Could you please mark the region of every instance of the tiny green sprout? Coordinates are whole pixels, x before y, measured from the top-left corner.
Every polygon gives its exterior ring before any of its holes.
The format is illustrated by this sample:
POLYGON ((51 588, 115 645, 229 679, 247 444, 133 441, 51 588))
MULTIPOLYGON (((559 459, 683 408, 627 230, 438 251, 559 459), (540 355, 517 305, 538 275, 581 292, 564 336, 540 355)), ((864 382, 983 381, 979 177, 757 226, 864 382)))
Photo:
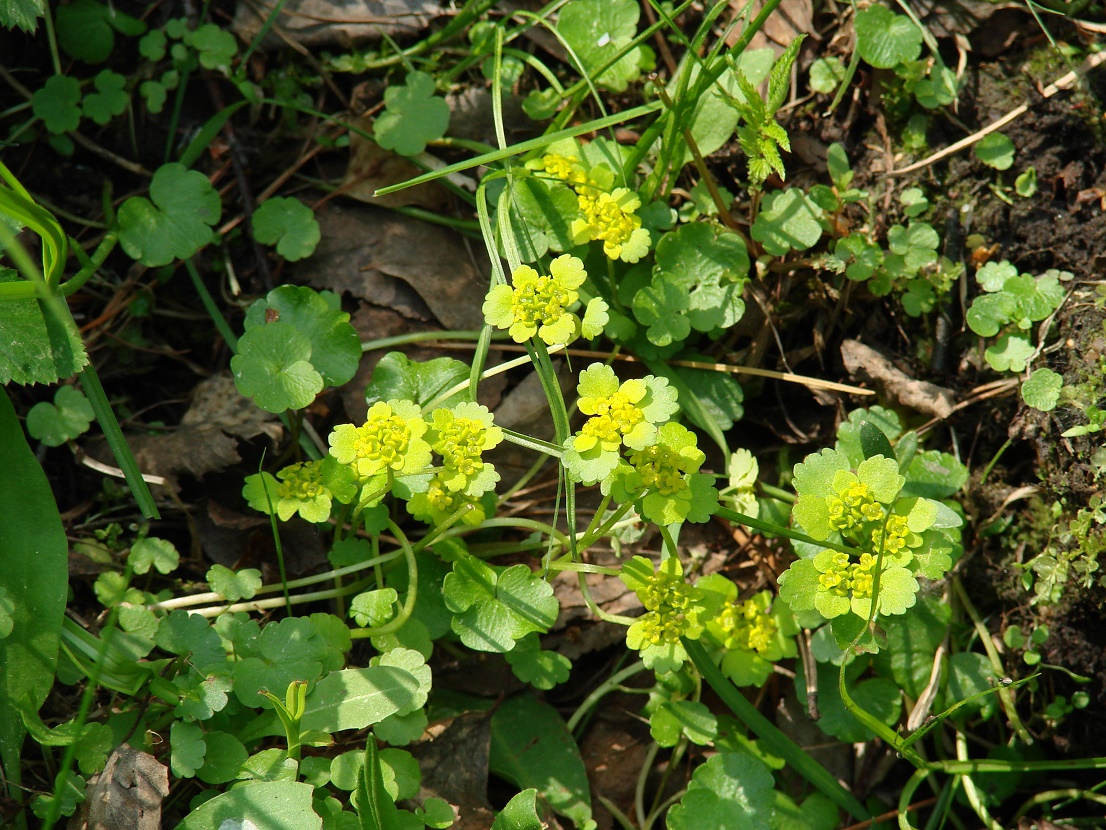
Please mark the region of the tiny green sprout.
POLYGON ((571 255, 561 255, 551 262, 549 275, 540 275, 532 266, 524 265, 516 268, 512 275, 513 286, 496 285, 489 291, 482 308, 487 323, 500 329, 507 329, 515 342, 521 343, 536 336, 549 345, 569 344, 581 334, 588 339, 598 336, 607 321, 606 303, 598 297, 589 301, 582 320, 573 311, 579 300, 578 288, 584 283, 587 275, 581 260, 571 255))
POLYGON ((795 656, 797 651, 793 638, 798 632, 798 626, 785 603, 773 603, 771 593, 762 591, 744 601, 738 601, 737 585, 719 574, 713 574, 698 580, 697 587, 705 593, 703 617, 708 638, 725 650, 721 660, 721 669, 738 686, 762 686, 772 672, 772 664, 782 659, 795 656))
POLYGON ((442 408, 434 411, 426 439, 443 460, 443 467, 435 476, 449 492, 477 497, 494 488, 499 477, 491 463, 483 461, 483 453, 497 446, 503 439, 503 430, 494 425, 492 416, 486 406, 470 402, 462 402, 450 409, 442 408))
POLYGON ((669 386, 666 379, 649 376, 620 383, 612 367, 595 362, 581 373, 578 387, 580 411, 589 417, 579 432, 566 441, 562 462, 573 479, 589 485, 606 478, 618 464, 620 447, 624 446, 633 450, 643 450, 656 439, 657 427, 678 411, 676 390, 669 386))
POLYGON ((603 489, 619 502, 634 501, 641 517, 664 526, 683 521, 707 522, 718 506, 717 490, 711 485, 712 478, 698 472, 706 456, 697 446, 697 437, 682 425, 670 422, 658 427, 656 442, 640 450, 632 450, 628 461, 620 461, 614 472, 603 483, 603 489))
POLYGON ((675 556, 663 560, 655 571, 652 561, 642 556, 636 556, 622 566, 620 580, 635 592, 645 608, 645 613, 627 630, 627 644, 629 648, 640 651, 645 666, 658 672, 677 671, 688 657, 680 638, 698 639, 703 631, 701 619, 703 591, 686 582, 681 564, 675 556))
POLYGON ((422 416, 420 406, 409 401, 391 400, 374 404, 368 412, 366 422, 359 428, 349 424, 338 425, 329 437, 330 454, 341 463, 351 465, 363 481, 369 481, 383 474, 408 475, 418 472, 429 465, 431 460, 431 447, 423 437, 429 428, 422 416))
POLYGON ((759 463, 748 449, 738 449, 732 454, 727 469, 728 485, 719 496, 730 502, 736 512, 756 519, 759 515, 759 503, 756 496, 755 485, 759 475, 759 463))

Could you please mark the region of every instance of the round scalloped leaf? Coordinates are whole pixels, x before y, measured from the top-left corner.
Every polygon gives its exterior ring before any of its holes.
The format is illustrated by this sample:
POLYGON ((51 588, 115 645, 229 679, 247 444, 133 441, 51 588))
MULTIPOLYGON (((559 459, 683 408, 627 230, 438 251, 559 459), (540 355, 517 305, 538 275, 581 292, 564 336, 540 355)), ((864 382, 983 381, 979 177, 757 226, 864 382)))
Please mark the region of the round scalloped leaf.
POLYGON ((75 387, 67 385, 59 388, 54 399, 54 403, 41 402, 32 407, 27 416, 27 430, 31 436, 42 441, 45 445, 53 447, 59 446, 87 431, 94 417, 92 407, 83 393, 75 387))
POLYGON ((897 66, 917 59, 922 46, 922 33, 906 16, 893 13, 885 6, 874 5, 856 13, 855 24, 858 53, 871 66, 882 69, 891 69, 897 66))
POLYGON ((79 105, 82 96, 79 80, 61 75, 54 75, 49 78, 42 87, 32 95, 32 110, 35 116, 42 119, 48 131, 56 135, 77 129, 80 123, 81 113, 79 105))
POLYGON ((696 769, 681 801, 670 809, 667 820, 670 830, 756 830, 770 826, 770 818, 772 811, 774 782, 769 768, 760 760, 749 755, 724 752, 710 758, 696 769))
POLYGON ((1000 171, 1009 169, 1013 164, 1015 153, 1015 145, 1004 133, 996 132, 987 135, 976 144, 973 149, 974 153, 978 159, 988 166, 1000 171))
POLYGON ((760 211, 750 231, 752 237, 761 243, 766 253, 775 256, 782 256, 792 249, 799 251, 808 249, 818 242, 824 232, 820 222, 824 211, 800 189, 791 188, 766 194, 761 203, 760 211))
POLYGON ((377 143, 385 149, 394 151, 405 156, 415 156, 423 152, 428 142, 442 137, 448 128, 450 119, 450 109, 445 99, 435 96, 435 83, 431 75, 420 71, 414 71, 407 75, 404 85, 388 87, 385 92, 385 103, 386 111, 377 118, 374 125, 374 133, 377 143))
POLYGON ((285 285, 274 289, 265 298, 254 303, 247 312, 245 323, 246 334, 273 325, 290 325, 309 340, 309 355, 304 357, 321 377, 326 386, 338 386, 350 380, 356 371, 362 352, 357 332, 349 322, 349 314, 333 307, 324 296, 309 287, 285 285), (266 322, 275 316, 275 322, 266 322))
POLYGON ((985 350, 984 356, 988 364, 997 371, 1004 371, 1021 372, 1025 370, 1028 360, 1033 356, 1035 349, 1028 336, 1014 333, 1008 333, 1001 336, 997 342, 985 350))
MULTIPOLYGON (((579 60, 585 73, 592 74, 622 50, 636 35, 640 8, 634 0, 575 0, 561 8, 556 29, 572 49, 579 60)), ((639 46, 630 50, 600 76, 594 79, 598 85, 616 92, 624 91, 630 82, 638 77, 642 69, 652 62, 651 53, 639 46)))
POLYGON ((258 207, 251 218, 254 238, 263 245, 275 245, 279 255, 288 261, 298 261, 311 255, 315 250, 321 235, 318 223, 311 208, 297 199, 285 197, 275 197, 267 200, 258 207))
POLYGON ((1023 400, 1028 406, 1043 412, 1048 412, 1055 408, 1058 402, 1063 385, 1063 379, 1061 375, 1048 368, 1041 368, 1034 371, 1021 387, 1021 395, 1023 400))
POLYGON ((170 264, 174 259, 190 257, 213 240, 212 225, 219 220, 221 213, 221 200, 207 177, 178 163, 170 163, 161 167, 155 172, 149 188, 150 200, 140 196, 127 199, 117 213, 117 224, 120 242, 128 255, 150 268, 170 264))
POLYGON ((115 44, 115 30, 132 38, 145 32, 146 26, 143 22, 127 15, 116 8, 91 0, 77 0, 67 5, 59 5, 54 13, 59 46, 71 57, 92 64, 104 63, 111 55, 115 44))
POLYGON ((239 341, 239 353, 230 360, 237 388, 242 394, 253 399, 260 408, 273 413, 281 413, 288 409, 301 409, 307 407, 324 386, 323 378, 310 361, 312 349, 310 340, 290 323, 276 322, 247 330, 239 341))
POLYGON ((741 295, 748 278, 749 258, 745 244, 736 234, 707 223, 698 222, 685 225, 663 236, 657 246, 653 280, 654 287, 658 280, 673 283, 690 296, 686 314, 690 323, 697 330, 706 332, 715 328, 732 326, 744 315, 745 307, 741 295))

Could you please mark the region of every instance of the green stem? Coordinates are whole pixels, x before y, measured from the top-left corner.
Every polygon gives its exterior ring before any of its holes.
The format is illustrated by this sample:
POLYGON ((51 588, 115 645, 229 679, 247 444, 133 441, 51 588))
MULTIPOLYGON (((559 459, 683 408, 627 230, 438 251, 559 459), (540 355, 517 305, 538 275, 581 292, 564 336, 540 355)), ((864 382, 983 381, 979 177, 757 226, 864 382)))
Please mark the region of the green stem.
POLYGON ((744 525, 758 531, 810 544, 843 552, 854 556, 858 556, 865 552, 852 547, 827 540, 819 540, 784 526, 750 517, 728 508, 720 508, 714 514, 719 517, 731 522, 744 525))
POLYGON ((384 625, 374 628, 357 629, 351 630, 351 638, 369 638, 392 633, 399 630, 407 621, 413 612, 417 597, 418 581, 418 569, 414 551, 404 532, 389 518, 388 527, 399 542, 408 567, 408 581, 407 594, 404 604, 396 617, 384 625))
POLYGON ((592 692, 577 708, 566 722, 566 726, 569 733, 574 733, 577 727, 591 709, 604 697, 608 694, 619 689, 624 681, 646 669, 643 662, 638 661, 612 675, 592 692))
POLYGON ((758 481, 757 486, 765 496, 769 497, 788 504, 793 504, 797 501, 795 494, 778 487, 758 481))

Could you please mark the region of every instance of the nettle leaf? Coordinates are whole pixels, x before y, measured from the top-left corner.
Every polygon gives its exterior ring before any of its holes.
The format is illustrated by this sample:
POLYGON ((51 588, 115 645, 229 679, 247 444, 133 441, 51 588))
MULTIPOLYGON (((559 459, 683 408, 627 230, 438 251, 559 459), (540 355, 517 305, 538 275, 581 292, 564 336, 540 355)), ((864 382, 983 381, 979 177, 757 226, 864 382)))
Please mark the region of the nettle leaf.
POLYGON ((516 677, 523 682, 531 684, 537 689, 548 690, 568 680, 572 664, 568 658, 556 652, 543 650, 538 635, 532 632, 516 642, 515 647, 506 653, 506 659, 516 677))
POLYGON ((988 364, 997 371, 1001 372, 1005 371, 1020 372, 1024 371, 1030 358, 1036 352, 1029 336, 1015 333, 1006 333, 1000 337, 996 343, 985 350, 984 356, 988 364))
MULTIPOLYGON (((309 364, 327 386, 339 386, 349 381, 356 372, 362 354, 359 337, 349 321, 349 314, 332 305, 327 296, 309 287, 284 285, 277 288, 250 306, 245 321, 246 335, 264 327, 289 324, 309 341, 309 364)), ((240 339, 239 353, 243 352, 240 339)), ((302 408, 305 404, 289 408, 302 408)))
POLYGON ((496 708, 491 720, 491 742, 488 767, 492 773, 523 788, 534 787, 539 791, 553 810, 571 819, 577 827, 591 826, 591 797, 587 774, 578 748, 557 710, 529 694, 522 694, 507 698, 496 708))
POLYGON ((96 91, 85 96, 82 105, 83 113, 98 125, 107 125, 113 117, 123 114, 126 109, 129 99, 125 91, 126 79, 123 75, 105 69, 95 76, 94 83, 96 91))
POLYGON ((710 744, 718 735, 718 726, 717 719, 704 704, 689 700, 665 701, 653 712, 649 719, 651 735, 661 747, 674 747, 681 737, 685 736, 693 743, 703 746, 710 744))
POLYGON ((1005 135, 999 132, 995 132, 987 135, 973 146, 973 151, 977 158, 986 165, 997 170, 1008 170, 1013 164, 1015 153, 1015 147, 1012 141, 1005 135))
POLYGON ((1034 371, 1021 387, 1021 397, 1028 406, 1043 412, 1051 411, 1057 406, 1063 385, 1063 379, 1061 375, 1048 368, 1041 368, 1034 371))
POLYGON ((745 244, 738 235, 711 224, 699 222, 684 225, 675 231, 665 234, 657 244, 652 283, 655 292, 659 283, 671 282, 689 297, 686 313, 692 327, 703 332, 734 325, 744 315, 745 305, 740 296, 748 279, 749 259, 745 244))
POLYGON ((190 257, 214 239, 212 227, 221 217, 221 199, 208 179, 201 173, 176 162, 161 166, 155 173, 150 185, 150 200, 140 196, 127 199, 117 213, 117 224, 120 242, 127 254, 150 268, 170 264, 174 259, 190 257))
POLYGON ((262 585, 261 572, 256 569, 248 568, 235 571, 216 563, 207 571, 206 578, 212 591, 221 595, 231 602, 236 602, 242 599, 251 599, 262 585))
POLYGON ((103 63, 111 56, 115 43, 115 31, 133 38, 146 31, 145 23, 127 15, 115 8, 93 0, 75 0, 71 4, 58 6, 55 12, 55 21, 59 46, 71 57, 93 64, 103 63))
MULTIPOLYGON (((365 393, 366 402, 370 407, 378 401, 399 400, 409 400, 423 406, 438 398, 441 394, 468 380, 471 368, 456 359, 444 357, 426 361, 413 361, 401 352, 388 352, 375 366, 365 393)), ((463 390, 441 401, 441 406, 447 407, 472 399, 468 390, 463 390)))
POLYGON ((384 93, 385 112, 377 118, 374 124, 374 135, 378 144, 385 149, 394 151, 405 156, 414 156, 424 152, 427 143, 442 137, 448 128, 450 117, 450 108, 443 98, 435 96, 435 83, 431 75, 415 70, 407 75, 404 86, 389 86, 384 93))
MULTIPOLYGON (((11 382, 22 384, 39 383, 50 384, 73 375, 88 363, 87 354, 72 319, 59 319, 43 301, 37 299, 5 301, 0 321, 0 384, 11 382)), ((0 283, 19 282, 21 277, 13 269, 0 267, 0 283)))
POLYGON ((917 59, 921 51, 922 33, 907 16, 895 14, 884 6, 874 5, 855 14, 855 26, 858 51, 861 57, 874 68, 891 69, 897 66, 917 59))
POLYGON ((0 24, 9 29, 18 27, 29 33, 33 34, 37 26, 37 18, 46 15, 46 0, 12 0, 0 4, 0 24))
POLYGON ((752 237, 761 243, 766 253, 775 256, 782 256, 792 249, 798 251, 807 250, 819 241, 823 233, 822 221, 823 210, 800 189, 790 188, 766 194, 762 200, 760 211, 750 231, 752 237))
POLYGON ((559 606, 551 585, 533 573, 523 564, 502 568, 493 567, 471 556, 464 556, 456 561, 443 583, 443 597, 448 608, 454 613, 452 628, 466 646, 478 651, 505 653, 515 647, 515 642, 531 632, 544 633, 556 622, 559 606))
POLYGON ((330 673, 316 684, 314 689, 307 697, 306 711, 301 720, 301 727, 306 730, 321 730, 329 733, 349 729, 362 729, 406 708, 413 702, 420 688, 419 680, 406 670, 393 666, 371 666, 367 668, 344 670, 330 673))
POLYGON ((668 811, 667 822, 670 830, 757 830, 768 826, 772 809, 774 782, 769 768, 761 761, 749 755, 727 752, 723 752, 712 757, 696 769, 682 799, 668 811))
POLYGON ((30 435, 48 446, 57 447, 79 436, 88 430, 94 417, 92 407, 83 393, 74 386, 66 385, 59 388, 54 399, 54 403, 41 402, 32 407, 27 416, 26 427, 30 435))
MULTIPOLYGON (((636 36, 640 9, 635 0, 573 0, 561 9, 557 23, 557 30, 578 58, 582 72, 590 76, 622 50, 636 36)), ((637 79, 644 68, 651 66, 653 54, 639 45, 628 52, 600 76, 593 78, 597 85, 615 92, 625 91, 629 83, 637 79)))
POLYGON ((67 76, 55 75, 49 78, 42 87, 32 95, 32 110, 35 116, 42 119, 48 131, 56 135, 77 129, 81 116, 80 102, 82 97, 79 80, 67 76))
POLYGON ((297 199, 284 197, 274 197, 263 202, 252 215, 252 226, 254 238, 263 245, 275 245, 278 253, 287 261, 296 261, 306 258, 314 252, 321 237, 319 226, 312 209, 297 199))
POLYGON ((147 574, 152 567, 162 574, 167 574, 176 569, 179 564, 179 554, 173 543, 165 539, 146 537, 137 541, 132 547, 128 556, 128 562, 137 574, 147 574))
POLYGON ((245 396, 252 397, 260 408, 273 413, 281 413, 288 409, 302 409, 309 405, 325 385, 323 378, 311 363, 312 347, 310 339, 292 324, 278 321, 247 330, 239 340, 239 352, 230 361, 237 389, 245 396))

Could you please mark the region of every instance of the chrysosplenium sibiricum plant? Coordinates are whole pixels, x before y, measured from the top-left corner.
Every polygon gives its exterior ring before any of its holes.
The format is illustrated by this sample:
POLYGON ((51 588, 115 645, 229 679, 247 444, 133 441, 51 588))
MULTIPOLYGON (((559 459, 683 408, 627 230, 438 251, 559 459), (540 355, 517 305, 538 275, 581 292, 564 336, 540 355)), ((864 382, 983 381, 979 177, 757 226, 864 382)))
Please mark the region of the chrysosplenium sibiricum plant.
POLYGON ((936 500, 902 493, 907 482, 896 459, 874 454, 854 467, 845 452, 833 448, 807 456, 794 470, 794 485, 798 496, 791 513, 797 528, 816 540, 830 542, 845 550, 804 546, 802 557, 780 576, 780 597, 797 613, 815 610, 834 623, 835 631, 858 630, 857 625, 875 615, 901 615, 915 604, 919 577, 938 579, 952 566, 951 553, 955 545, 947 531, 960 525, 960 517, 936 500))

